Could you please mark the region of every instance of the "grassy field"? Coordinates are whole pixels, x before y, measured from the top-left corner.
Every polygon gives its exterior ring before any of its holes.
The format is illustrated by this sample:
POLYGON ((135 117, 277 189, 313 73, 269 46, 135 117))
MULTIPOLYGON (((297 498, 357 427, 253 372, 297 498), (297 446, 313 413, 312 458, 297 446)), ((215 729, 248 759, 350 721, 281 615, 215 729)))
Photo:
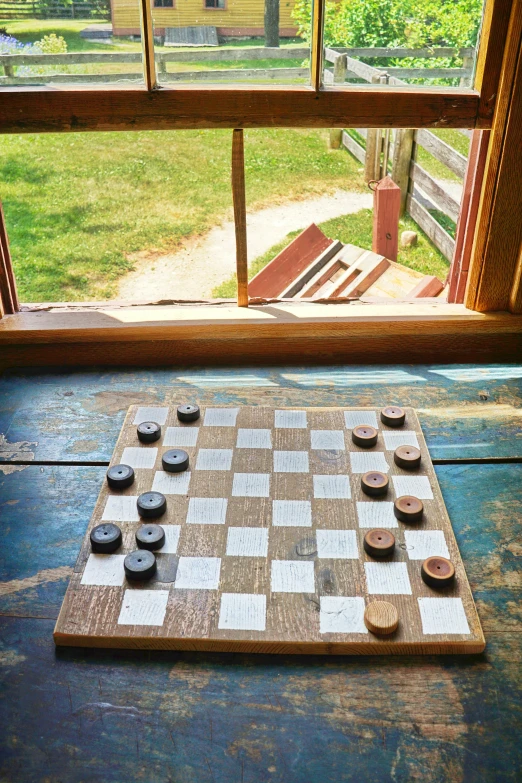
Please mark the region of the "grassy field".
MULTIPOLYGON (((413 230, 418 233, 418 243, 416 247, 399 248, 398 262, 425 274, 437 275, 443 282, 449 270, 449 264, 418 227, 411 218, 406 217, 400 220, 400 231, 413 230)), ((355 213, 319 223, 319 227, 329 238, 371 249, 372 239, 372 225, 373 217, 372 210, 366 209, 355 213)), ((253 261, 249 266, 249 280, 253 277, 301 232, 295 231, 288 234, 284 240, 271 248, 264 254, 253 261)), ((215 298, 227 298, 236 297, 237 285, 235 276, 215 288, 212 293, 215 298)))
MULTIPOLYGON (((22 301, 84 300, 114 296, 117 279, 132 267, 128 255, 143 250, 173 250, 183 239, 202 233, 231 215, 230 165, 231 132, 219 130, 165 132, 19 135, 3 136, 0 141, 0 195, 4 208, 20 293, 22 301)), ((343 151, 328 151, 326 131, 304 130, 245 131, 247 196, 250 210, 343 188, 362 191, 365 187, 356 162, 343 151)))

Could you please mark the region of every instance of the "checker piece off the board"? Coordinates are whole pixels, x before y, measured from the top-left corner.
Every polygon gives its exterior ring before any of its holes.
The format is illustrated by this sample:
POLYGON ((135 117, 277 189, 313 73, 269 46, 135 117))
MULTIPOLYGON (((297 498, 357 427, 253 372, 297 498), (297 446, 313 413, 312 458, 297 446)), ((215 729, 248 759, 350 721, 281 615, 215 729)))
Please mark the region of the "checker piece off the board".
POLYGON ((191 402, 173 407, 130 407, 65 596, 54 634, 56 645, 126 648, 334 654, 473 653, 484 650, 484 639, 463 564, 415 410, 391 405, 382 410, 342 408, 199 407, 191 402))

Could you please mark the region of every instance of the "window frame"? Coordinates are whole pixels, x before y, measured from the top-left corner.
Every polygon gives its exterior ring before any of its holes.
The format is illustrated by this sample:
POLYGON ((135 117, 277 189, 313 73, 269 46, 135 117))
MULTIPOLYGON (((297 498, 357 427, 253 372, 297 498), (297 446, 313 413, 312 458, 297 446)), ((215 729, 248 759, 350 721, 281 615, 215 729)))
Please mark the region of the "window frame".
POLYGON ((202 0, 203 6, 204 11, 228 11, 228 4, 227 0, 212 0, 215 2, 223 2, 223 7, 213 6, 209 6, 208 7, 206 3, 210 0, 202 0))
MULTIPOLYGON (((337 361, 464 361, 513 359, 522 348, 522 254, 513 253, 513 236, 522 243, 522 190, 513 192, 513 172, 522 169, 522 0, 489 0, 486 7, 474 90, 389 87, 325 87, 322 83, 322 40, 312 54, 312 83, 310 87, 201 87, 190 85, 157 88, 150 0, 141 0, 145 87, 1 89, 0 133, 22 133, 193 128, 302 127, 430 127, 491 129, 475 238, 468 275, 465 305, 429 302, 352 307, 332 304, 312 313, 298 304, 249 306, 247 319, 219 309, 220 305, 203 305, 195 315, 183 307, 146 309, 127 307, 133 318, 110 315, 108 303, 58 307, 43 305, 32 312, 17 312, 0 318, 0 367, 28 364, 153 363, 168 362, 337 361)), ((320 37, 324 0, 314 4, 314 25, 320 37)), ((0 284, 8 278, 6 265, 0 269, 0 284)))

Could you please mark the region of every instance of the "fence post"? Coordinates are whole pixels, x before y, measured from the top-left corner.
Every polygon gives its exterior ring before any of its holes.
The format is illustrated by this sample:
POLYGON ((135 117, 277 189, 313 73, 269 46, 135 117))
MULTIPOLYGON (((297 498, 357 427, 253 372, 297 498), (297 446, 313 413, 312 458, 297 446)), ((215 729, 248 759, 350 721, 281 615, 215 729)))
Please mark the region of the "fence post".
POLYGON ((399 214, 400 210, 401 194, 400 189, 389 176, 385 176, 376 186, 374 190, 373 225, 372 251, 392 261, 397 261, 398 249, 399 214))
POLYGON ((471 87, 473 83, 474 56, 465 56, 463 59, 463 63, 462 67, 470 70, 470 76, 465 76, 460 79, 460 87, 471 87))
POLYGON ((401 216, 405 214, 407 197, 409 184, 409 176, 412 154, 414 135, 414 129, 396 129, 395 133, 394 146, 391 177, 394 182, 400 189, 401 194, 400 211, 401 216))
POLYGON ((333 78, 334 84, 339 83, 344 83, 346 78, 347 68, 347 56, 344 54, 339 54, 335 59, 333 66, 333 78))
POLYGON ((342 137, 343 129, 339 128, 333 128, 329 130, 329 149, 341 149, 342 137))

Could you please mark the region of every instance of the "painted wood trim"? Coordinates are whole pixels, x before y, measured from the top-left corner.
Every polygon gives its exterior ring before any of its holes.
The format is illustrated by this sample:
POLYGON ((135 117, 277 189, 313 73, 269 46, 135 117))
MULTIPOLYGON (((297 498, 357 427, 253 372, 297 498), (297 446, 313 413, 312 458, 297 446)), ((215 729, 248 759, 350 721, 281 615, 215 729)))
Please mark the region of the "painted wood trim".
POLYGON ((464 301, 467 306, 482 311, 509 308, 519 249, 516 245, 522 223, 522 198, 518 179, 522 164, 522 67, 521 56, 522 34, 522 0, 514 0, 500 81, 499 92, 487 158, 476 229, 464 301))
POLYGON ((486 0, 479 49, 477 57, 475 80, 473 85, 480 93, 480 101, 477 128, 490 128, 497 102, 501 80, 502 63, 507 40, 511 12, 514 0, 486 0))

